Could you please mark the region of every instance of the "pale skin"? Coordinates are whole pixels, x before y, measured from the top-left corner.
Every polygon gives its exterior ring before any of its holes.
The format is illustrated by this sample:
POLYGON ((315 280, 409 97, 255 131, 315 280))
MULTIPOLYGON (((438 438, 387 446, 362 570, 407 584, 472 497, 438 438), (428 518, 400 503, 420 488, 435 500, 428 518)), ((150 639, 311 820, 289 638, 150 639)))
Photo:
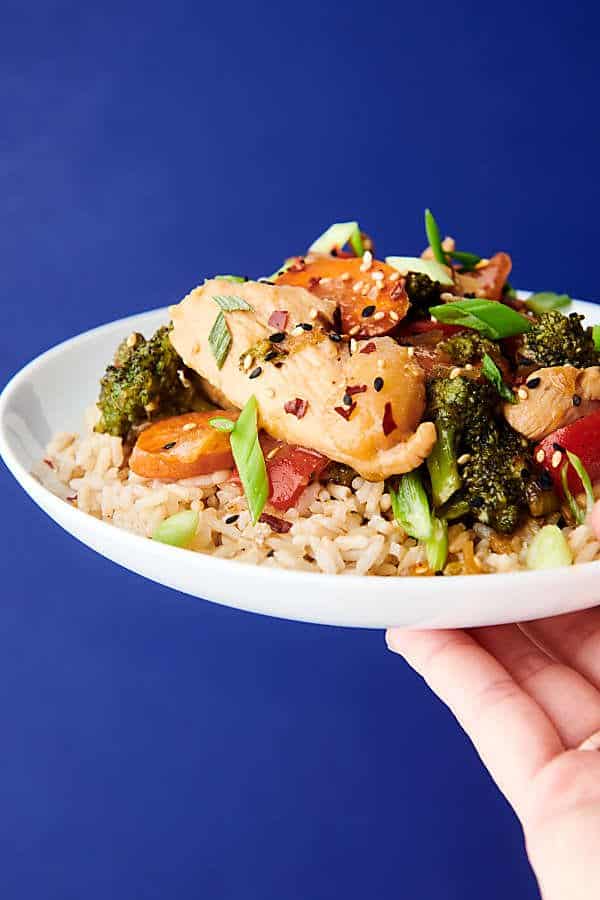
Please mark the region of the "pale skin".
POLYGON ((479 628, 468 631, 423 631, 389 630, 386 637, 389 649, 403 656, 447 704, 473 742, 487 768, 519 817, 525 836, 528 855, 539 882, 543 900, 596 900, 600 895, 600 749, 575 749, 600 730, 600 608, 530 623, 479 628))

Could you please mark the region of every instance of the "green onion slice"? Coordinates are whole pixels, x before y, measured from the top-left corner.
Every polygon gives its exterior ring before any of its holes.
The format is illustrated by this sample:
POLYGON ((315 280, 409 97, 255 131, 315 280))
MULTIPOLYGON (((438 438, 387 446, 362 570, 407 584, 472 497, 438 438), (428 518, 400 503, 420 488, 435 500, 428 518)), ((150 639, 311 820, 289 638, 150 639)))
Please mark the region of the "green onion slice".
MULTIPOLYGON (((578 455, 566 449, 567 457, 581 481, 586 495, 586 513, 590 514, 595 503, 595 498, 590 477, 582 461, 578 455)), ((561 476, 562 479, 562 471, 561 476)))
POLYGON ((578 525, 584 524, 585 516, 583 511, 576 501, 568 485, 567 475, 568 471, 569 463, 565 462, 561 470, 561 482, 564 495, 566 499, 572 515, 578 525))
POLYGON ((248 280, 243 276, 229 275, 215 275, 213 278, 227 281, 233 283, 244 283, 248 280))
POLYGON ((459 263, 464 271, 470 271, 474 270, 479 262, 481 262, 481 257, 475 254, 467 252, 454 250, 455 251, 450 251, 448 255, 454 260, 459 263))
POLYGON ((528 319, 518 313, 510 307, 500 302, 477 299, 463 299, 432 307, 429 312, 438 321, 476 330, 492 340, 496 340, 527 332, 531 329, 531 324, 528 319))
POLYGON ((268 498, 269 490, 269 484, 264 457, 258 438, 258 408, 256 398, 252 395, 244 407, 230 434, 231 449, 248 504, 253 523, 258 521, 268 498))
POLYGON ((363 256, 364 252, 363 241, 358 222, 354 221, 352 222, 334 223, 318 238, 310 246, 309 251, 316 253, 330 253, 335 249, 342 249, 345 245, 349 243, 357 257, 363 256))
POLYGON ((452 286, 454 282, 450 269, 436 260, 430 260, 417 257, 405 257, 391 256, 385 258, 385 262, 389 265, 402 273, 414 272, 427 275, 431 280, 439 283, 445 286, 452 286))
POLYGON ((433 215, 429 209, 426 209, 424 214, 426 235, 435 259, 443 265, 447 265, 447 257, 445 251, 443 250, 439 227, 433 215))
POLYGON ((592 328, 592 336, 595 348, 598 351, 600 351, 600 325, 594 325, 592 328))
POLYGON ((430 537, 424 540, 425 549, 429 567, 434 573, 442 570, 446 563, 448 552, 448 529, 447 522, 443 519, 432 517, 432 532, 430 537))
POLYGON ((570 548, 560 528, 555 525, 546 525, 534 536, 527 550, 526 561, 528 568, 533 570, 554 568, 571 565, 573 560, 570 548))
POLYGON ((208 342, 219 369, 221 369, 227 357, 232 342, 232 338, 224 316, 221 310, 217 316, 208 336, 208 342))
POLYGON ((198 512, 191 510, 186 510, 175 514, 162 521, 156 528, 152 535, 153 540, 179 547, 184 547, 189 546, 197 530, 199 518, 198 512))
POLYGON ((487 379, 496 389, 501 397, 509 403, 516 403, 517 401, 513 392, 505 383, 500 370, 492 358, 486 352, 482 358, 482 370, 483 374, 487 379))
POLYGON ((225 432, 231 432, 235 426, 235 422, 227 418, 221 417, 216 417, 210 419, 208 423, 211 427, 218 431, 225 432))
POLYGON ((411 537, 422 540, 431 538, 433 525, 428 499, 418 472, 413 471, 400 477, 396 491, 390 486, 390 496, 394 518, 411 537))
POLYGON ((220 309, 225 312, 238 311, 254 311, 254 309, 246 300, 241 297, 233 295, 213 295, 212 298, 220 309))
POLYGON ((549 311, 562 309, 569 306, 572 302, 570 297, 565 294, 559 294, 551 292, 539 292, 532 295, 524 302, 528 309, 537 314, 541 314, 549 311))

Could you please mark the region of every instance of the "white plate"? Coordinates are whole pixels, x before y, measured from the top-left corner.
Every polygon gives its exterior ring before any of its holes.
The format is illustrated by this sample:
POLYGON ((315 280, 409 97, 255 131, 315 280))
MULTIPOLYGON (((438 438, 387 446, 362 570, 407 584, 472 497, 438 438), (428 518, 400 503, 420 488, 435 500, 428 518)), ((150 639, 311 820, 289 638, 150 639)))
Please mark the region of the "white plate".
MULTIPOLYGON (((166 310, 157 310, 110 323, 60 344, 29 363, 8 384, 0 397, 0 453, 9 469, 30 497, 55 521, 76 538, 114 562, 162 584, 194 596, 241 609, 293 619, 338 625, 381 628, 388 626, 435 627, 466 627, 523 620, 590 607, 600 602, 600 562, 547 571, 444 578, 406 577, 402 578, 338 576, 273 569, 224 560, 163 545, 116 528, 74 508, 50 492, 30 474, 53 432, 80 429, 83 411, 97 395, 98 381, 118 342, 133 330, 149 334, 168 319, 166 310)), ((574 308, 584 313, 589 324, 600 322, 600 307, 578 301, 574 308)))

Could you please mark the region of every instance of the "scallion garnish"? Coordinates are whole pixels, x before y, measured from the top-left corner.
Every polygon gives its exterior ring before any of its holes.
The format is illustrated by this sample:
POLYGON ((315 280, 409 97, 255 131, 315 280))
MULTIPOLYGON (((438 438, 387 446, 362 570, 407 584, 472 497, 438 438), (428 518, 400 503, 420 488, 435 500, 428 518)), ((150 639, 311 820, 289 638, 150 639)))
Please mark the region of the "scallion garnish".
POLYGON ((233 283, 245 283, 248 279, 242 276, 228 275, 215 275, 213 278, 227 281, 233 283))
POLYGON ((411 537, 422 540, 430 538, 432 534, 433 523, 428 498, 418 472, 413 471, 399 477, 396 489, 390 487, 390 496, 394 518, 411 537))
POLYGON ((209 420, 209 425, 216 430, 223 432, 232 432, 235 425, 235 422, 227 418, 221 417, 214 417, 209 420))
POLYGON ((436 260, 426 259, 419 257, 403 257, 392 256, 386 257, 385 262, 402 273, 414 272, 427 275, 431 280, 445 286, 452 286, 454 283, 451 271, 447 265, 443 265, 436 260))
POLYGON ((526 556, 526 562, 529 569, 538 570, 572 565, 572 553, 561 529, 555 525, 546 525, 535 534, 528 548, 526 556))
POLYGON ((258 521, 268 498, 269 490, 269 484, 264 457, 258 437, 258 408, 256 398, 252 395, 243 408, 230 434, 231 449, 250 511, 253 523, 258 521))
POLYGON ((447 522, 434 516, 432 519, 432 529, 431 536, 423 541, 429 566, 432 572, 437 572, 442 570, 446 563, 448 552, 448 531, 447 522))
POLYGON ((579 506, 569 488, 567 476, 568 473, 569 463, 565 462, 562 467, 561 472, 561 482, 564 495, 574 519, 578 525, 584 524, 585 516, 583 510, 579 506))
POLYGON ((342 249, 345 245, 349 243, 357 257, 362 257, 364 253, 364 247, 361 233, 358 222, 352 222, 334 223, 310 246, 309 251, 316 253, 330 253, 336 249, 342 249))
POLYGON ((487 379, 496 389, 501 397, 509 403, 516 403, 517 401, 512 390, 505 384, 500 370, 492 358, 486 352, 482 358, 482 373, 487 379))
POLYGON ((221 369, 227 356, 232 342, 232 338, 224 316, 221 310, 217 316, 208 336, 208 342, 216 362, 218 368, 221 369))
POLYGON ((600 351, 600 325, 593 325, 592 328, 592 336, 595 348, 598 351, 600 351))
POLYGON ((426 209, 424 214, 426 235, 435 260, 444 265, 447 265, 447 257, 445 251, 443 250, 439 227, 433 215, 429 209, 426 209))
POLYGON ((430 313, 438 321, 476 330, 492 340, 496 340, 527 332, 531 329, 531 324, 528 319, 518 313, 510 307, 500 302, 477 298, 452 301, 445 304, 431 307, 430 313))
MULTIPOLYGON (((586 495, 586 513, 590 514, 595 503, 595 499, 591 479, 582 461, 579 456, 571 451, 566 450, 567 457, 581 481, 586 495)), ((561 476, 562 479, 562 471, 561 476)))
POLYGON ((571 298, 565 294, 559 294, 551 292, 539 292, 532 295, 524 302, 528 309, 537 314, 541 314, 550 311, 563 309, 571 304, 571 298))
POLYGON ((454 260, 460 264, 463 271, 473 271, 481 261, 481 257, 475 254, 463 251, 452 250, 454 251, 449 251, 448 255, 454 260))
POLYGON ((238 311, 254 311, 252 306, 243 298, 235 295, 213 295, 212 298, 220 309, 225 312, 238 311))
POLYGON ((152 535, 153 540, 174 546, 181 547, 185 547, 190 544, 197 530, 199 518, 198 512, 191 510, 186 510, 175 514, 162 521, 155 529, 152 535))

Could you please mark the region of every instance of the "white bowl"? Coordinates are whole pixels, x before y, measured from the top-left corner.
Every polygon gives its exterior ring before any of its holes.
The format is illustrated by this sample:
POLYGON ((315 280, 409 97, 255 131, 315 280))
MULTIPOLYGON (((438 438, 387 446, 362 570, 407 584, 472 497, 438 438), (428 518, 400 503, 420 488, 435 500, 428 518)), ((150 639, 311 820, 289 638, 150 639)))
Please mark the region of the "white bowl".
MULTIPOLYGON (((34 501, 66 531, 112 561, 164 585, 203 599, 242 609, 292 619, 347 626, 381 628, 389 626, 428 627, 469 627, 525 620, 590 607, 600 603, 600 562, 544 571, 445 578, 339 576, 274 569, 225 560, 160 544, 120 529, 76 509, 41 485, 30 473, 54 432, 80 429, 83 411, 97 395, 98 381, 118 342, 133 330, 148 334, 168 320, 166 310, 157 310, 107 324, 58 345, 29 363, 8 383, 0 397, 0 453, 11 472, 34 501)), ((573 308, 584 313, 589 324, 600 322, 600 307, 578 301, 573 308)))

